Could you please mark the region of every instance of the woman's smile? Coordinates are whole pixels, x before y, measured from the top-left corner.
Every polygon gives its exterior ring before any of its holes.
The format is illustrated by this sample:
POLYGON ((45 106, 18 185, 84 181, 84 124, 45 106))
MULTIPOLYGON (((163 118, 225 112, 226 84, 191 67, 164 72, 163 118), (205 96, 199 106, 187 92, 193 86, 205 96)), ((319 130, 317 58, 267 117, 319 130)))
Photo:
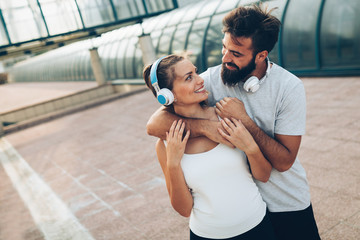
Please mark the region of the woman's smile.
POLYGON ((200 89, 199 87, 199 89, 194 92, 196 93, 201 93, 205 91, 206 91, 205 87, 203 84, 200 89))

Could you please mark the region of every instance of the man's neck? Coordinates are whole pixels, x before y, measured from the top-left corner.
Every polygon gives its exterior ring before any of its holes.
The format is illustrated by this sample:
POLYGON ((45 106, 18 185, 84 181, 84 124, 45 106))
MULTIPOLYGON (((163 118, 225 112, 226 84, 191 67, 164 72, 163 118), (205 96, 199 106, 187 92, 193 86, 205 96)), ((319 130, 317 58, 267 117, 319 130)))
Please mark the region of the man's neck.
POLYGON ((261 79, 265 76, 267 68, 267 64, 271 64, 266 60, 262 62, 258 64, 257 64, 255 69, 251 74, 251 76, 255 76, 259 79, 261 79))

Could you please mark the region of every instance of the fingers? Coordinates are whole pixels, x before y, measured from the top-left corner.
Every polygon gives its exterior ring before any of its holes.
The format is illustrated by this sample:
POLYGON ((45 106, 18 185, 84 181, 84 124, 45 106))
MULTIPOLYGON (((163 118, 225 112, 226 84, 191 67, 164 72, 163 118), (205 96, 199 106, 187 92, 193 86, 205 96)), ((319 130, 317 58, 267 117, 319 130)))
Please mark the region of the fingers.
POLYGON ((232 148, 236 148, 235 147, 232 143, 231 140, 231 136, 230 136, 222 130, 223 129, 218 128, 218 131, 220 134, 225 140, 226 141, 222 141, 220 142, 232 148))
POLYGON ((223 101, 224 100, 221 100, 214 105, 217 107, 215 108, 220 110, 224 107, 222 105, 224 104, 223 101))
POLYGON ((183 143, 186 144, 190 136, 190 130, 188 130, 183 140, 183 143))
POLYGON ((227 118, 226 118, 222 120, 221 123, 225 130, 231 135, 234 131, 234 130, 236 127, 236 126, 232 121, 227 118))
POLYGON ((174 121, 171 126, 167 135, 167 139, 170 138, 172 138, 174 134, 174 130, 176 126, 176 121, 174 121))
POLYGON ((176 126, 174 132, 174 138, 178 138, 179 140, 179 135, 180 135, 181 138, 182 134, 179 134, 181 132, 181 129, 183 129, 182 127, 183 123, 182 125, 182 121, 181 119, 177 121, 176 126))
POLYGON ((218 128, 218 132, 219 132, 221 136, 228 140, 229 140, 229 138, 230 136, 222 130, 223 129, 218 128))
POLYGON ((182 141, 183 137, 183 135, 185 128, 185 122, 182 122, 182 123, 178 123, 179 126, 181 124, 180 131, 179 129, 178 136, 177 137, 179 141, 182 141))
POLYGON ((169 132, 166 133, 166 138, 169 142, 170 139, 175 139, 180 142, 184 142, 185 140, 185 138, 187 135, 186 142, 190 135, 190 131, 188 130, 183 140, 183 134, 185 130, 185 122, 181 121, 183 120, 181 119, 174 121, 171 126, 169 132))

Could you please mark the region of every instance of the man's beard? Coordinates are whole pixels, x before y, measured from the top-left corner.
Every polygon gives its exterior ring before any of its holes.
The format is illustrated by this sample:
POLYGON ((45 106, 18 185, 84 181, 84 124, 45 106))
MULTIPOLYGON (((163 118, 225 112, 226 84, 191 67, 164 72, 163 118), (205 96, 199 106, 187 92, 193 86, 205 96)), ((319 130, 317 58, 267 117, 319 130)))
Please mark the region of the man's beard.
POLYGON ((227 65, 231 66, 236 68, 236 70, 229 70, 225 65, 225 63, 222 64, 221 75, 223 83, 228 86, 233 86, 237 84, 241 81, 245 82, 245 78, 252 72, 253 72, 256 67, 255 60, 255 56, 254 56, 248 65, 244 67, 241 69, 236 65, 232 63, 227 63, 227 65))

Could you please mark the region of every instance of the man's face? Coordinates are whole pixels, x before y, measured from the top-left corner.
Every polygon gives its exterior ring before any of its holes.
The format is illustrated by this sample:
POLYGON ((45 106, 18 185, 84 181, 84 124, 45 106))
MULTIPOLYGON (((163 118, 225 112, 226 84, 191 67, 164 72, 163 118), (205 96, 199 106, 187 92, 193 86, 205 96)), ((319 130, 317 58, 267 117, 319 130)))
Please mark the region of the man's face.
POLYGON ((237 39, 239 43, 235 43, 232 39, 230 33, 225 33, 223 41, 223 45, 222 52, 223 56, 222 61, 222 67, 221 74, 224 84, 231 86, 235 85, 241 81, 245 82, 251 73, 255 70, 256 66, 255 61, 255 56, 253 55, 252 44, 252 39, 248 38, 241 37, 237 39))

